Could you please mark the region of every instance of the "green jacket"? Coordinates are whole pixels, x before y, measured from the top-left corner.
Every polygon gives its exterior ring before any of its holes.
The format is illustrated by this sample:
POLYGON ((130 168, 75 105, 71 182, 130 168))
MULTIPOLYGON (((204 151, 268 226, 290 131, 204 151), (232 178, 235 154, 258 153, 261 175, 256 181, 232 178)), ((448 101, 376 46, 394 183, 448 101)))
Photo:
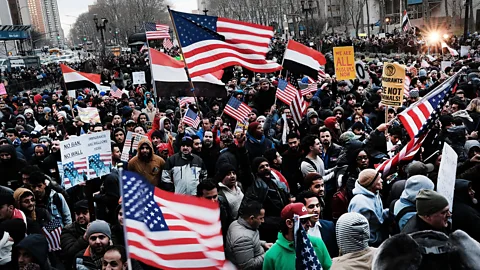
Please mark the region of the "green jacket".
MULTIPOLYGON (((289 241, 285 238, 281 232, 279 232, 277 240, 274 244, 266 253, 264 259, 263 266, 263 270, 268 270, 272 269, 279 270, 290 270, 295 269, 295 261, 296 255, 293 243, 293 241, 289 241)), ((317 256, 321 264, 323 269, 329 270, 332 264, 332 262, 327 249, 322 239, 308 235, 317 256)))

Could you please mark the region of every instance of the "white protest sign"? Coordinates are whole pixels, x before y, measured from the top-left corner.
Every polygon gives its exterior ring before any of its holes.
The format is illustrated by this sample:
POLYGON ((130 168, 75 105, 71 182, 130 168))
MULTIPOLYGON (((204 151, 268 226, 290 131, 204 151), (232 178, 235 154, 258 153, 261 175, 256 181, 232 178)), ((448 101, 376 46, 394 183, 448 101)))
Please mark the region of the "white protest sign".
POLYGON ((145 84, 146 82, 145 76, 145 72, 141 71, 142 72, 133 72, 132 75, 133 84, 136 85, 141 84, 145 84))
POLYGON ((74 90, 68 90, 68 96, 72 98, 76 98, 76 91, 74 90))
POLYGON ((370 77, 369 73, 365 70, 366 64, 361 61, 356 61, 355 63, 355 67, 357 76, 357 80, 358 78, 360 82, 365 82, 365 81, 369 82, 370 81, 370 77))
POLYGON ((101 123, 101 122, 98 110, 96 107, 90 107, 84 108, 78 107, 78 114, 82 122, 87 123, 101 123))
POLYGON ((470 46, 462 46, 464 45, 461 46, 460 55, 461 57, 466 56, 468 55, 470 48, 470 46))
POLYGON ((121 160, 122 161, 128 162, 131 156, 132 158, 136 153, 138 145, 141 139, 145 138, 148 139, 148 137, 147 136, 136 133, 130 132, 130 130, 127 134, 122 151, 121 160))
POLYGON ((73 137, 60 143, 61 155, 61 162, 63 169, 63 184, 66 189, 74 186, 87 180, 99 177, 110 173, 112 160, 111 159, 110 136, 110 130, 102 132, 73 137))
POLYGON ((454 193, 454 189, 456 177, 457 159, 457 155, 455 151, 445 142, 442 152, 442 159, 440 164, 438 177, 437 184, 437 192, 442 195, 447 199, 449 203, 450 211, 452 211, 454 193))
POLYGON ((444 71, 446 71, 444 70, 448 67, 451 67, 452 65, 452 61, 441 61, 441 70, 444 71))

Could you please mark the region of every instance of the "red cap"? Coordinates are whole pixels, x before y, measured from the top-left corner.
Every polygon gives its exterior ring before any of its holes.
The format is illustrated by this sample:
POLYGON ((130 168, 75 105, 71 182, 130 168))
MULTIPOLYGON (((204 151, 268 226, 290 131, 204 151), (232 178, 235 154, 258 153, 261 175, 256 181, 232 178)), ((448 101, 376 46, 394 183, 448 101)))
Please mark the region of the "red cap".
POLYGON ((281 212, 281 216, 282 220, 293 219, 294 215, 298 215, 300 219, 302 218, 306 218, 311 217, 316 215, 314 214, 308 214, 306 207, 301 203, 292 203, 287 205, 286 205, 281 212))

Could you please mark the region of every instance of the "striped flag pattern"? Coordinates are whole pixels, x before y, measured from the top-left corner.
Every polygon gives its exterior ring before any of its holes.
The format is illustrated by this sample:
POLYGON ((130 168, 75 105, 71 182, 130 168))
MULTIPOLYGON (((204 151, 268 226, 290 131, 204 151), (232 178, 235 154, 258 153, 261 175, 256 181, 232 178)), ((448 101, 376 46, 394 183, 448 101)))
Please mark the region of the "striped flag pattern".
POLYGON ((171 10, 171 15, 178 33, 179 39, 190 74, 192 78, 217 71, 231 66, 238 65, 242 66, 254 72, 265 73, 275 72, 282 68, 278 63, 266 60, 266 55, 270 48, 270 43, 274 33, 272 27, 212 16, 183 13, 171 10))
POLYGON ((295 93, 297 92, 297 89, 285 80, 279 78, 278 83, 276 95, 278 99, 287 104, 287 105, 291 103, 295 97, 295 93))
POLYGON ((101 154, 95 154, 91 156, 89 156, 89 167, 88 172, 87 172, 90 178, 100 177, 109 173, 110 173, 110 165, 112 162, 112 158, 111 153, 103 153, 101 154))
POLYGON ((182 108, 188 104, 195 104, 195 98, 193 97, 184 97, 180 99, 179 103, 182 108))
POLYGON ((42 228, 43 233, 45 236, 47 240, 49 249, 49 252, 61 250, 60 239, 61 239, 62 227, 60 221, 56 219, 53 219, 43 227, 42 228))
POLYGON ((151 22, 147 22, 146 24, 145 22, 146 39, 149 40, 159 39, 170 38, 169 30, 169 26, 168 25, 164 25, 151 22))
POLYGON ((121 98, 123 93, 119 88, 114 85, 113 85, 110 92, 111 96, 115 98, 121 98))
POLYGON ((404 87, 404 94, 407 98, 409 97, 409 93, 410 89, 411 79, 407 76, 405 76, 404 87))
POLYGON ((158 269, 231 269, 226 267, 228 263, 225 259, 221 228, 219 204, 206 199, 164 191, 152 185, 140 175, 129 171, 124 171, 121 181, 123 200, 124 218, 126 234, 125 238, 128 246, 130 257, 158 269))
POLYGON ((408 15, 406 10, 404 10, 403 13, 402 24, 402 28, 405 33, 408 30, 410 22, 409 21, 408 15))
POLYGON ((307 88, 301 90, 301 95, 303 96, 309 94, 313 92, 316 92, 318 89, 318 85, 315 81, 314 83, 310 83, 307 88))
POLYGON ((163 47, 168 50, 171 50, 169 49, 173 48, 173 44, 170 39, 166 38, 163 41, 163 47))
POLYGON ((188 125, 194 128, 196 128, 198 127, 200 123, 200 119, 197 113, 190 109, 187 109, 187 110, 183 118, 183 122, 188 125))
POLYGON ((224 112, 225 113, 238 121, 243 122, 251 111, 252 109, 244 103, 232 96, 229 100, 225 107, 224 112))
MULTIPOLYGON (((293 119, 297 126, 299 126, 302 120, 306 110, 306 105, 300 91, 297 90, 295 93, 295 97, 291 103, 289 104, 293 119)), ((290 77, 290 83, 296 88, 294 89, 298 89, 298 83, 297 79, 293 76, 290 77)))
POLYGON ((452 56, 457 56, 460 54, 454 49, 453 49, 447 45, 443 40, 441 43, 442 50, 443 48, 447 48, 449 52, 452 56))

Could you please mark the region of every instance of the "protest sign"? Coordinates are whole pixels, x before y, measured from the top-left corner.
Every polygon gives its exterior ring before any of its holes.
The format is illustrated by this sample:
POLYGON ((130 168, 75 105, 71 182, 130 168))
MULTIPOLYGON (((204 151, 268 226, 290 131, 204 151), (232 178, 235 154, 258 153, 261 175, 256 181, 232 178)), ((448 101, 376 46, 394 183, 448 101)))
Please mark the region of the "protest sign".
POLYGON ((441 70, 444 71, 446 71, 444 70, 448 67, 451 67, 452 65, 452 61, 441 61, 441 70))
POLYGON ((68 95, 70 98, 74 98, 75 100, 76 96, 76 91, 74 90, 68 90, 68 95))
POLYGON ((247 128, 247 127, 246 123, 238 121, 237 122, 234 132, 235 135, 241 133, 243 133, 247 128))
POLYGON ((460 55, 461 57, 466 56, 468 55, 470 48, 470 46, 463 46, 462 44, 460 51, 460 55))
POLYGON ((0 95, 5 95, 7 94, 6 90, 5 85, 4 83, 0 83, 0 95))
POLYGON ((133 84, 136 85, 141 84, 145 84, 146 82, 145 76, 145 72, 141 71, 142 72, 133 72, 132 75, 133 84))
POLYGON ((139 143, 141 139, 145 138, 149 139, 148 138, 147 136, 129 131, 127 134, 125 141, 124 146, 122 150, 121 161, 123 161, 128 162, 130 158, 136 155, 138 144, 139 143))
POLYGON ((78 114, 82 122, 87 123, 92 123, 90 122, 97 123, 101 123, 100 117, 98 111, 98 109, 94 107, 90 107, 84 108, 78 107, 78 114))
POLYGON ((442 151, 442 158, 439 169, 437 184, 437 192, 442 195, 448 200, 449 204, 450 211, 452 211, 454 193, 454 189, 456 177, 457 159, 458 156, 451 146, 445 143, 442 151))
POLYGON ((383 90, 381 95, 382 99, 382 104, 389 106, 395 106, 397 107, 402 106, 403 101, 404 83, 406 74, 405 70, 405 66, 399 64, 393 63, 384 63, 382 81, 383 90))
POLYGON ((369 82, 370 80, 370 76, 368 72, 367 70, 366 72, 366 64, 361 61, 356 61, 355 63, 355 67, 357 78, 361 82, 369 82))
POLYGON ((354 55, 354 50, 353 46, 348 46, 344 47, 333 47, 334 56, 335 74, 337 80, 344 80, 355 79, 357 75, 356 75, 354 55))
POLYGON ((58 168, 63 174, 63 186, 67 189, 87 180, 103 176, 110 173, 112 160, 111 159, 110 136, 110 130, 102 132, 79 136, 75 136, 60 143, 61 155, 61 165, 62 169, 58 168))

